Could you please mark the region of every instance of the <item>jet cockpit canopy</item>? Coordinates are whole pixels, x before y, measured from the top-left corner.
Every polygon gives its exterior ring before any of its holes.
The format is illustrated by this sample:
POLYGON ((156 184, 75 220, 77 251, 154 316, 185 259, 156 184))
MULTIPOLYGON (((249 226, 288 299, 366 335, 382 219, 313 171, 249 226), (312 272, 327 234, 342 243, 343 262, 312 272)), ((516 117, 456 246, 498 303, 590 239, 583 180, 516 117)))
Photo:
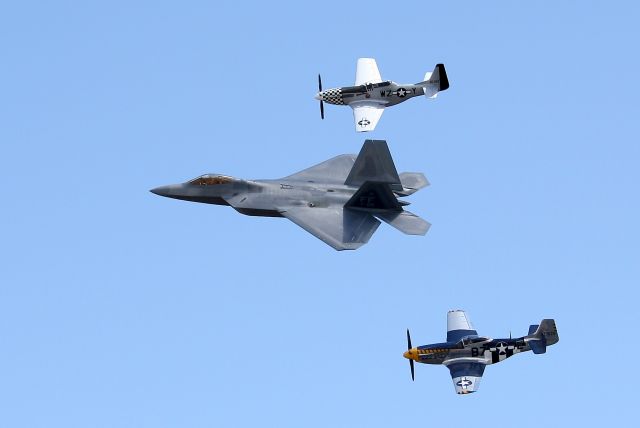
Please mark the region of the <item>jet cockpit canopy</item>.
POLYGON ((203 186, 208 186, 224 184, 228 184, 234 181, 233 177, 217 174, 206 174, 189 181, 188 183, 192 185, 203 186))

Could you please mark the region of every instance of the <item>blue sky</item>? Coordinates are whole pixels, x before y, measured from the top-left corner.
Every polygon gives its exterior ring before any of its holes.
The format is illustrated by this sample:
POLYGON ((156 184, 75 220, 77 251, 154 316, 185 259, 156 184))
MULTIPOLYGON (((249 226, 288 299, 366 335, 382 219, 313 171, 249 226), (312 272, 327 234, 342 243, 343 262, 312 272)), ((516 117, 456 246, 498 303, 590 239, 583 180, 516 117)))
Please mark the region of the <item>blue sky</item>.
POLYGON ((636 376, 639 259, 638 32, 638 6, 632 2, 537 2, 528 4, 459 2, 449 9, 441 2, 283 4, 239 2, 22 2, 4 5, 0 20, 0 132, 3 193, 0 286, 0 427, 203 427, 222 426, 313 427, 396 426, 450 422, 595 425, 627 422, 634 415, 636 376), (426 237, 409 237, 383 224, 368 245, 355 252, 336 252, 285 220, 242 216, 230 209, 158 198, 147 190, 213 171, 251 179, 284 176, 339 154, 357 153, 365 137, 354 132, 350 109, 328 106, 322 122, 314 96, 318 71, 326 87, 352 84, 358 56, 376 57, 383 78, 416 83, 438 62, 445 62, 452 87, 434 102, 416 99, 387 111, 371 138, 387 139, 399 171, 423 171, 433 185, 411 197, 411 210, 434 224, 426 237), (437 342, 445 337, 446 310, 465 308, 481 334, 495 337, 526 334, 528 325, 550 316, 557 320, 561 341, 545 355, 524 354, 487 369, 478 394, 456 396, 447 369, 419 365, 413 384, 405 358, 405 328, 411 328, 414 344, 437 342))

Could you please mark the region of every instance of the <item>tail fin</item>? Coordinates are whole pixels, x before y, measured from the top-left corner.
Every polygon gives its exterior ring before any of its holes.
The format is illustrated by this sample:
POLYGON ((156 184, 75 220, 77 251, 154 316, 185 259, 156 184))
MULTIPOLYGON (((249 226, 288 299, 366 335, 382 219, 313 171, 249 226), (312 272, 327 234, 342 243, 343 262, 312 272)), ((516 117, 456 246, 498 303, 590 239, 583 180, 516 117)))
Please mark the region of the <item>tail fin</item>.
POLYGON ((388 147, 386 141, 382 140, 366 140, 345 182, 346 185, 357 186, 361 186, 366 182, 385 183, 391 185, 393 190, 402 190, 402 185, 388 147))
POLYGON ((431 225, 421 218, 403 209, 407 202, 398 200, 396 196, 405 196, 413 193, 428 184, 426 178, 421 173, 404 173, 401 181, 385 140, 366 140, 345 182, 346 185, 359 186, 358 190, 343 207, 353 210, 367 212, 403 232, 407 234, 418 235, 424 235, 431 225))
POLYGON ((543 319, 539 325, 531 325, 529 329, 529 333, 525 338, 525 340, 535 354, 541 354, 546 352, 546 347, 554 344, 558 342, 559 338, 555 322, 553 319, 543 319))
POLYGON ((430 98, 434 98, 437 96, 438 92, 443 91, 449 88, 449 83, 444 64, 437 64, 433 71, 434 72, 428 72, 425 74, 424 81, 417 84, 423 86, 426 97, 430 98))

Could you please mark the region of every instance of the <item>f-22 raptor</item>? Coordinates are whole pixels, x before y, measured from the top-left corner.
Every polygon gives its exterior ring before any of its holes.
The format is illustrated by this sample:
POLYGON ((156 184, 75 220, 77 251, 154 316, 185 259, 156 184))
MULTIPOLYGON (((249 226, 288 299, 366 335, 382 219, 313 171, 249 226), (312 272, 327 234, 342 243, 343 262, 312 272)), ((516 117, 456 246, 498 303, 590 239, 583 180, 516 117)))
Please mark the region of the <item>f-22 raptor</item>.
POLYGON ((386 142, 382 140, 366 140, 358 156, 348 154, 339 156, 284 178, 272 180, 245 180, 218 174, 206 174, 184 183, 159 187, 151 190, 155 194, 176 199, 219 205, 229 205, 246 216, 285 217, 337 250, 354 250, 367 243, 382 221, 407 234, 414 235, 424 235, 430 226, 428 222, 404 209, 410 203, 397 198, 411 195, 429 184, 423 173, 403 173, 398 175, 386 142))
POLYGON ((408 350, 404 353, 404 357, 409 359, 412 379, 414 379, 414 362, 445 365, 450 371, 455 389, 458 394, 467 394, 477 391, 483 373, 486 366, 500 362, 518 353, 525 352, 530 350, 537 354, 545 353, 547 347, 558 342, 559 338, 554 319, 543 319, 539 325, 530 325, 527 336, 517 338, 495 339, 479 336, 472 326, 465 312, 460 310, 448 311, 447 318, 447 339, 445 343, 438 343, 412 348, 409 330, 407 330, 408 350))
POLYGON ((391 81, 383 81, 374 58, 359 58, 357 62, 355 86, 342 87, 323 90, 321 78, 318 74, 318 81, 319 91, 315 97, 320 103, 321 118, 324 119, 324 102, 337 105, 348 105, 353 109, 356 132, 362 132, 374 130, 385 108, 396 105, 416 96, 424 95, 428 98, 436 98, 438 93, 449 88, 449 83, 444 65, 438 63, 433 71, 425 74, 423 81, 413 84, 401 84, 391 81))

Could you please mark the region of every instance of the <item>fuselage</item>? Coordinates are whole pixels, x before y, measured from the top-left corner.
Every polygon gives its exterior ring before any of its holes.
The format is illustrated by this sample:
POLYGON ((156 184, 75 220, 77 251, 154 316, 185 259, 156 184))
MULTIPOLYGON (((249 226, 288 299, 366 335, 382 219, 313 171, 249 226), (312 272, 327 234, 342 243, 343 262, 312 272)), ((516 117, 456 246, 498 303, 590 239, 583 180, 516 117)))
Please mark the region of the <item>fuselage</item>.
POLYGON ((407 100, 413 97, 425 94, 423 86, 412 84, 400 84, 391 81, 347 87, 342 87, 329 89, 319 92, 315 98, 330 104, 341 105, 349 105, 361 103, 374 103, 386 107, 398 104, 407 100))
POLYGON ((449 361, 481 362, 487 365, 500 362, 518 353, 529 351, 530 347, 526 342, 524 337, 519 338, 499 339, 491 339, 483 337, 470 337, 463 339, 456 343, 446 342, 420 346, 411 349, 404 353, 405 358, 408 358, 420 363, 437 365, 442 364, 447 365, 449 361))
POLYGON ((164 186, 153 189, 152 192, 165 197, 195 202, 219 205, 229 205, 244 215, 270 217, 282 217, 281 212, 288 207, 301 206, 319 207, 344 206, 358 189, 352 186, 288 180, 242 180, 229 177, 225 180, 202 180, 202 177, 226 177, 226 176, 205 175, 186 183, 164 186))

